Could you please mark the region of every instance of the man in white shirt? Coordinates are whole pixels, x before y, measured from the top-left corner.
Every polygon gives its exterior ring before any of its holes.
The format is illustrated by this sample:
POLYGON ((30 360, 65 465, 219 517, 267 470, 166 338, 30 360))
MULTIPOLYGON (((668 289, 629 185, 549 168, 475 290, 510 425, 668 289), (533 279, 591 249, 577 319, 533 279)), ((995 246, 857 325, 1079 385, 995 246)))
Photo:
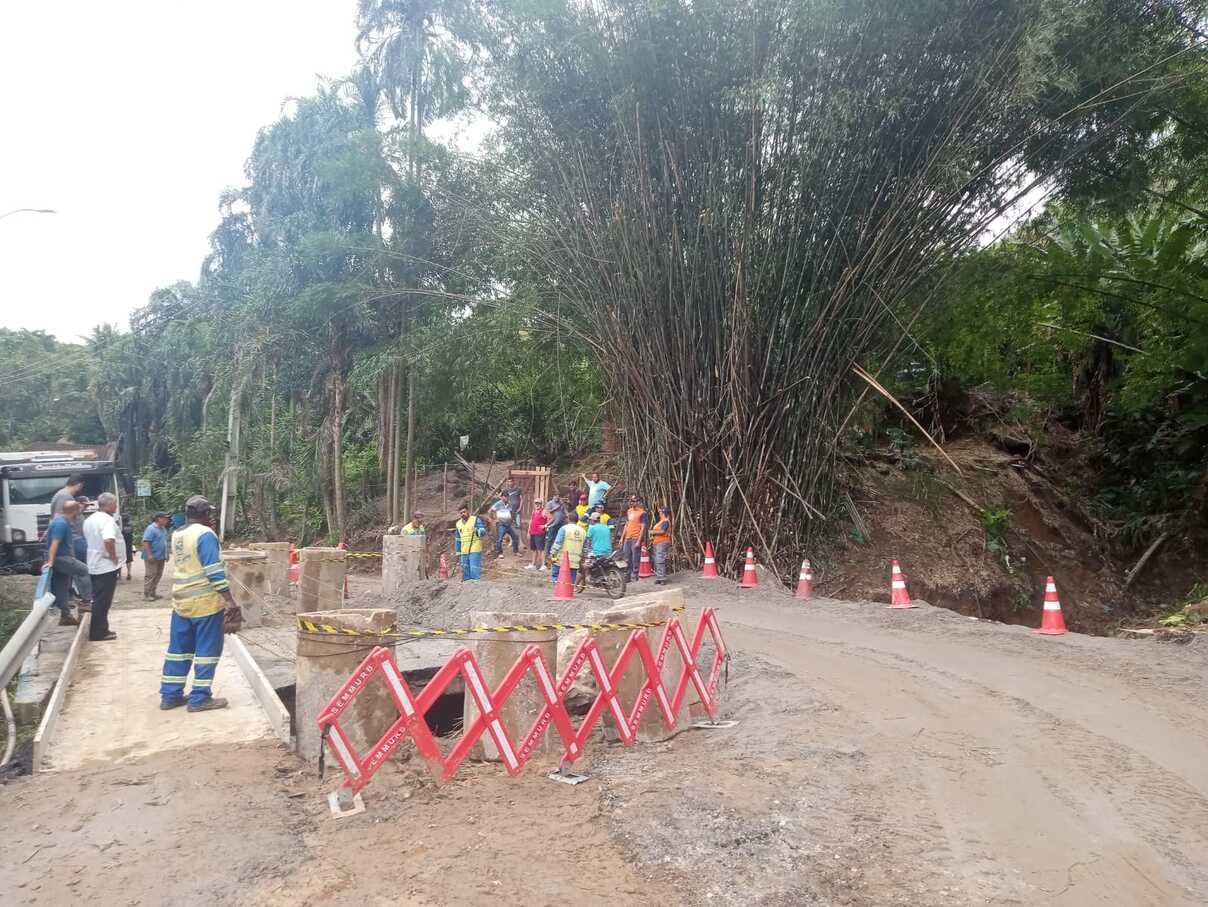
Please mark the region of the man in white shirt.
POLYGON ((501 492, 498 501, 490 508, 489 513, 495 522, 496 532, 495 555, 501 557, 503 548, 503 539, 506 534, 511 539, 512 551, 514 556, 518 554, 519 546, 519 538, 513 522, 514 516, 511 506, 508 492, 501 492))
POLYGON ((117 634, 109 630, 108 616, 121 567, 125 562, 125 545, 120 527, 114 516, 117 510, 117 499, 112 493, 102 493, 97 500, 97 511, 85 520, 83 530, 87 548, 87 564, 93 587, 93 602, 89 636, 90 641, 103 641, 115 639, 117 634))

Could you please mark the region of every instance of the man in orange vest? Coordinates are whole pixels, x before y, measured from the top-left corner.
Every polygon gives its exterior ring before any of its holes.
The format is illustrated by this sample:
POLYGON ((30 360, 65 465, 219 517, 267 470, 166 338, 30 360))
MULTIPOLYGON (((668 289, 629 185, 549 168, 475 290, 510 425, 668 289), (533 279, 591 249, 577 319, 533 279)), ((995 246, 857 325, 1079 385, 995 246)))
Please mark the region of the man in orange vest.
POLYGON ((631 495, 626 513, 626 521, 622 529, 622 558, 627 566, 627 581, 638 581, 640 570, 640 554, 649 520, 649 515, 636 495, 631 495))

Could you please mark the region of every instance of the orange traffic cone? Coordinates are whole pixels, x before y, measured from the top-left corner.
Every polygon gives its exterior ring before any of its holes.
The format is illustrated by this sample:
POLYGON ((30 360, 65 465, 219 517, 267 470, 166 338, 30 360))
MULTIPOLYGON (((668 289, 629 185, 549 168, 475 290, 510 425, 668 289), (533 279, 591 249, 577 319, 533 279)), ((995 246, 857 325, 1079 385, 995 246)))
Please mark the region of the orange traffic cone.
POLYGON ((812 570, 809 559, 805 559, 802 563, 799 576, 799 583, 794 598, 802 600, 808 600, 812 598, 813 584, 812 570))
POLYGON ((640 550, 640 561, 638 578, 648 578, 654 575, 651 566, 647 547, 643 545, 640 550))
POLYGON ((710 542, 706 542, 703 570, 701 575, 703 579, 719 578, 712 547, 710 542))
POLYGON ((1041 627, 1032 632, 1044 635, 1058 635, 1065 634, 1067 630, 1053 577, 1049 575, 1046 580, 1046 584, 1041 627))
POLYGON ((450 576, 448 564, 445 555, 441 553, 440 560, 438 578, 444 580, 448 580, 450 576))
POLYGON ((571 571, 568 554, 564 549, 559 569, 559 574, 555 584, 554 592, 551 601, 570 601, 574 599, 574 589, 571 577, 571 571))
POLYGON ((898 609, 905 609, 913 607, 907 590, 904 576, 897 560, 892 560, 891 590, 891 608, 898 609))
POLYGON ((758 579, 754 561, 753 549, 748 546, 742 579, 738 588, 755 588, 758 584, 758 579))

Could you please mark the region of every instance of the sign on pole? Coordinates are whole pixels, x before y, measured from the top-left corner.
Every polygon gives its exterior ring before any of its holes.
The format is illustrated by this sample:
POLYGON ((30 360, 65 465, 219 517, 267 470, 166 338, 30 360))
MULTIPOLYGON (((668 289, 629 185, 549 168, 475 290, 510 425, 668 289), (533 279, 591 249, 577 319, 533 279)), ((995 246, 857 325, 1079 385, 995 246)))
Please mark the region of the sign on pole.
POLYGON ((146 498, 151 496, 151 484, 149 480, 140 478, 135 480, 135 492, 137 497, 146 498))

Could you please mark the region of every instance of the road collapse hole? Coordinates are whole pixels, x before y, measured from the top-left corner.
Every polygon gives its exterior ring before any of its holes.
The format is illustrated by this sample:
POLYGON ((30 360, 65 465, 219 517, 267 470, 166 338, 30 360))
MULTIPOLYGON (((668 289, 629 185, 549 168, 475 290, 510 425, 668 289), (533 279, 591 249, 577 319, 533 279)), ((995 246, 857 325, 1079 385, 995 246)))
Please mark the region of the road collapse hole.
POLYGON ((464 717, 464 692, 446 693, 438 697, 425 714, 426 723, 433 734, 440 737, 459 736, 462 732, 464 717))

